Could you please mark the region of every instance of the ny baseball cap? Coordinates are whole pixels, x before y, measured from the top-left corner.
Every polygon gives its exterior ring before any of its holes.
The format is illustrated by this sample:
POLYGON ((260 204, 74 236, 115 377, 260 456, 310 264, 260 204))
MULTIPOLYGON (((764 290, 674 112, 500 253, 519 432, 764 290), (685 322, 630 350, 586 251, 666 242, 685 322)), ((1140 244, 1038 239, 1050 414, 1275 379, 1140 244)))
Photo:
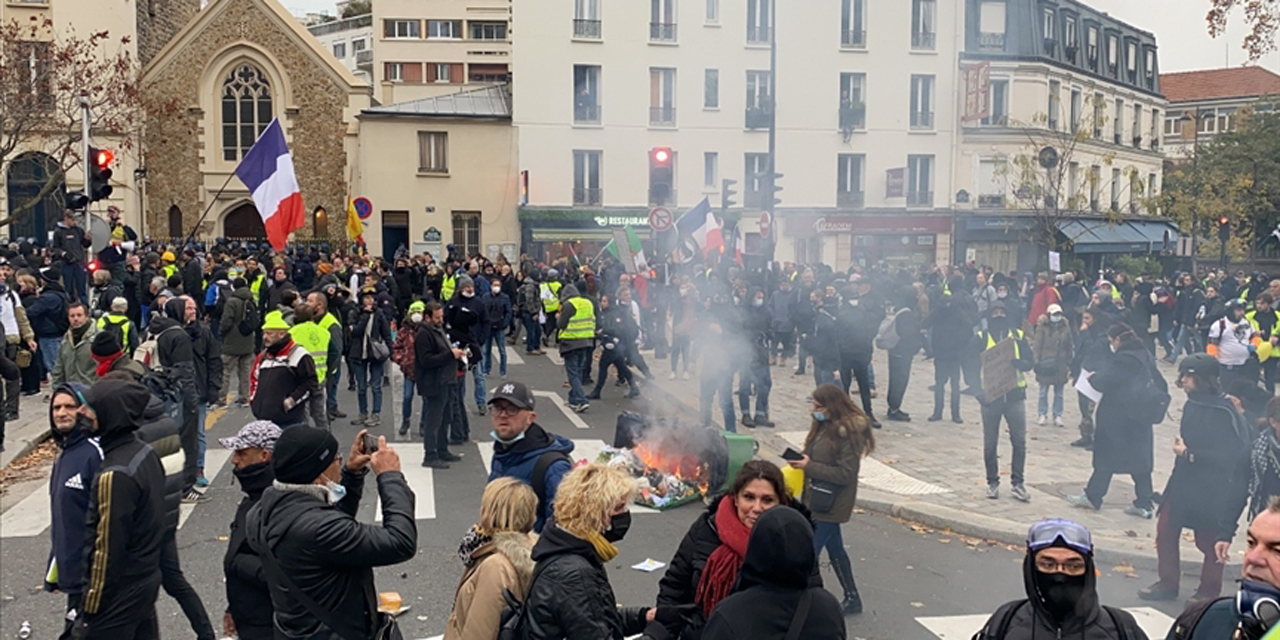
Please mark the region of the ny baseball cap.
POLYGON ((533 410, 535 406, 535 400, 531 390, 524 383, 517 381, 505 381, 492 391, 488 404, 492 404, 499 400, 505 400, 522 409, 533 410))
POLYGON ((250 448, 258 448, 268 451, 273 451, 276 442, 282 433, 282 429, 274 423, 266 420, 258 420, 250 423, 241 428, 235 436, 218 439, 222 446, 233 451, 238 451, 250 448))

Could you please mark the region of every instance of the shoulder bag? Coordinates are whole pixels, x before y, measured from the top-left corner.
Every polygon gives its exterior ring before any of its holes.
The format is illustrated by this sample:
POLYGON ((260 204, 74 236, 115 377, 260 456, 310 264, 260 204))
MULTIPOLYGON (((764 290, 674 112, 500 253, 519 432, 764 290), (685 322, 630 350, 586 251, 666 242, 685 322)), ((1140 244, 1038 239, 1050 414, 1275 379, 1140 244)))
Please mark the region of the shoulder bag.
POLYGON ((368 354, 369 358, 378 362, 382 362, 386 360, 390 357, 390 347, 379 337, 372 335, 372 329, 377 320, 377 314, 376 311, 370 318, 366 326, 365 335, 369 345, 368 354))

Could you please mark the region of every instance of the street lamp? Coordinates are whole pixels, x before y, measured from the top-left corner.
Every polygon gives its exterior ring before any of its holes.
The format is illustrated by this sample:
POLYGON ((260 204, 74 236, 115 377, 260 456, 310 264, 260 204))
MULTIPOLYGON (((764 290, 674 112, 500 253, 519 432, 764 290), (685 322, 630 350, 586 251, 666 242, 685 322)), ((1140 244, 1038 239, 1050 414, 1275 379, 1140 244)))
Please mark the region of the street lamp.
MULTIPOLYGON (((1196 179, 1193 190, 1197 203, 1200 195, 1200 187, 1198 171, 1198 145, 1200 130, 1200 120, 1215 117, 1215 111, 1203 111, 1197 106, 1194 117, 1188 112, 1184 111, 1178 121, 1181 131, 1181 136, 1185 141, 1188 137, 1186 132, 1188 124, 1191 124, 1192 133, 1191 137, 1193 144, 1193 173, 1196 179)), ((1191 258, 1192 264, 1191 270, 1193 274, 1198 274, 1198 250, 1199 226, 1196 222, 1193 214, 1191 258)))

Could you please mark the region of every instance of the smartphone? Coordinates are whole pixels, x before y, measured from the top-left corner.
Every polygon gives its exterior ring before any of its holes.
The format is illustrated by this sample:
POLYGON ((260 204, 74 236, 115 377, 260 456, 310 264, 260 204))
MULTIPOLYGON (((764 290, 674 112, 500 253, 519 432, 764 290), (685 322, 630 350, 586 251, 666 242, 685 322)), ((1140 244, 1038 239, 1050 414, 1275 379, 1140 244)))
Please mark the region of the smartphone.
POLYGON ((791 461, 797 461, 803 459, 803 454, 794 450, 794 449, 789 447, 780 455, 784 460, 791 461))
POLYGON ((363 448, 365 454, 372 454, 378 450, 379 446, 379 440, 378 436, 372 435, 366 433, 363 437, 363 448))

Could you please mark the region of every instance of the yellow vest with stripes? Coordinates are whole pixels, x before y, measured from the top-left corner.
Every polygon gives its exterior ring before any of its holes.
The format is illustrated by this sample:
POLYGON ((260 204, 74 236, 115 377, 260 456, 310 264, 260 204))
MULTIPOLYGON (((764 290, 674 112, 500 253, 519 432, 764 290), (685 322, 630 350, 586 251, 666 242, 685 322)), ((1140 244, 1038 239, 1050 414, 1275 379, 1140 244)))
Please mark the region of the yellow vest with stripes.
POLYGON ((161 270, 163 273, 166 280, 176 274, 178 270, 177 266, 172 264, 162 266, 161 270))
POLYGON ((561 304, 558 297, 561 287, 561 283, 557 282, 541 283, 540 290, 543 307, 546 313, 552 313, 560 310, 561 304))
POLYGON ((442 302, 446 302, 451 300, 456 288, 457 277, 456 274, 447 276, 443 280, 441 292, 442 302))
POLYGON ((259 273, 250 284, 250 289, 255 302, 260 299, 260 294, 261 286, 266 277, 260 274, 259 273))
POLYGON ((303 322, 292 327, 289 332, 295 343, 306 349, 312 356, 317 372, 318 382, 324 383, 327 369, 327 355, 331 334, 327 328, 315 322, 303 322))
POLYGON ((582 297, 570 298, 567 302, 573 305, 575 312, 566 329, 560 332, 559 340, 572 340, 591 339, 595 337, 596 324, 594 307, 590 300, 582 297))
MULTIPOLYGON (((1019 329, 1014 329, 1010 331, 1009 337, 1015 338, 1014 349, 1015 359, 1020 359, 1020 350, 1019 341, 1024 339, 1024 333, 1019 329)), ((1018 388, 1025 388, 1027 385, 1024 377, 1022 371, 1015 369, 1018 388)), ((986 332, 987 342, 986 350, 992 349, 997 343, 988 331, 986 332)))

